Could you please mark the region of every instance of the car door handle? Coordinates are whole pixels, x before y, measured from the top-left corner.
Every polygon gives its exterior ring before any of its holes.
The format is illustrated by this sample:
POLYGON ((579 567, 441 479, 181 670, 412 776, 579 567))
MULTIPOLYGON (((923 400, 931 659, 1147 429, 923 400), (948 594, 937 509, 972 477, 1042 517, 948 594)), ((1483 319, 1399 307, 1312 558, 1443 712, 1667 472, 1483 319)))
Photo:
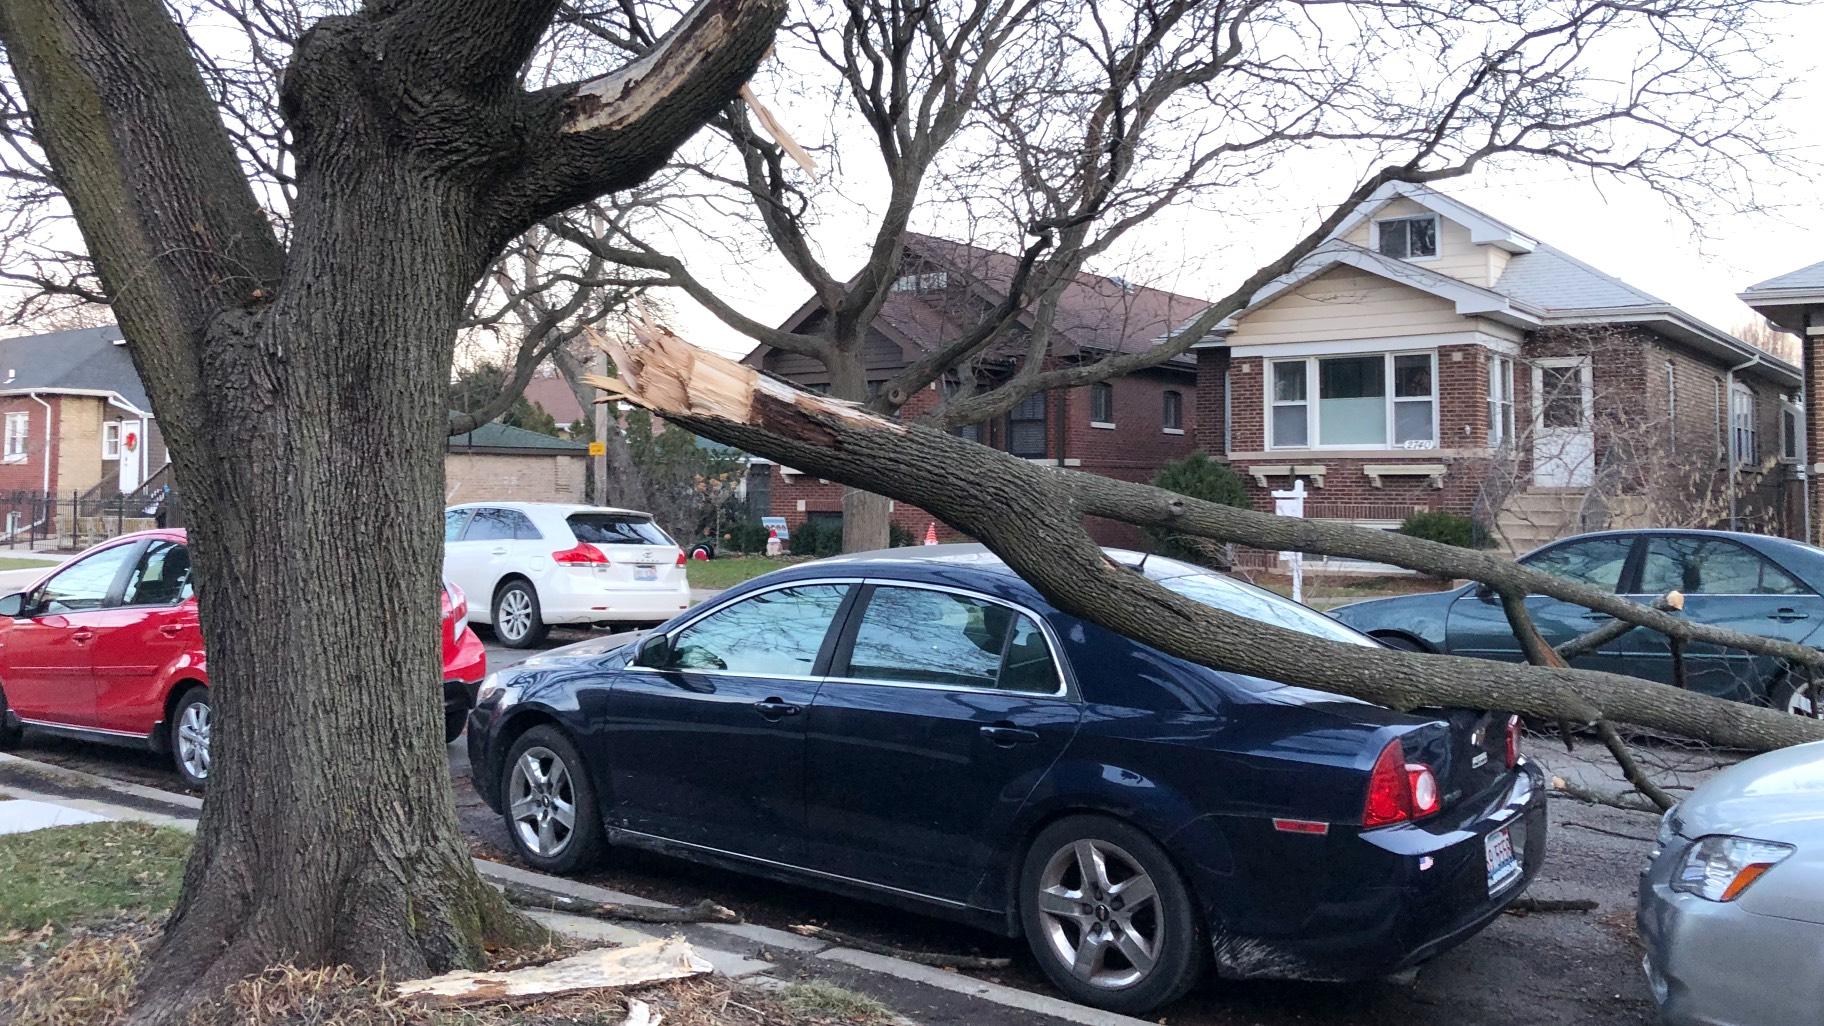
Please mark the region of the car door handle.
POLYGON ((184 629, 184 625, 180 624, 166 624, 160 626, 158 630, 161 635, 167 638, 174 638, 184 629))
POLYGON ((1591 610, 1581 614, 1583 618, 1589 620, 1611 620, 1613 617, 1609 614, 1591 610))
POLYGON ((1005 725, 993 725, 980 728, 980 734, 999 747, 1010 748, 1020 744, 1032 744, 1040 741, 1040 736, 1036 731, 1005 725))
POLYGON ((93 639, 95 635, 93 631, 86 630, 83 630, 72 633, 71 640, 77 643, 85 643, 93 639))
POLYGON ((1783 622, 1793 622, 1808 619, 1809 615, 1790 608, 1782 608, 1767 616, 1768 619, 1783 622))
POLYGON ((755 708, 764 717, 770 720, 777 720, 787 716, 796 715, 801 711, 799 705, 785 702, 773 696, 768 699, 755 703, 755 708))
POLYGON ((508 549, 504 547, 498 547, 490 550, 490 554, 495 555, 505 555, 508 553, 508 549))

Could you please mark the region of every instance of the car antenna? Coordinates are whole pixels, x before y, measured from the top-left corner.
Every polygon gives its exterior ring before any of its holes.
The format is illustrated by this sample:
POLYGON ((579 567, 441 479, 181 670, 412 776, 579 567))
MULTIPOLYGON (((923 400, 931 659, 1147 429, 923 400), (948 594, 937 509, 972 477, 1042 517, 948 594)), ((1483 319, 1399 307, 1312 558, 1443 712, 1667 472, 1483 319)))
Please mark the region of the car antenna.
POLYGON ((1150 556, 1150 552, 1143 552, 1140 561, 1134 567, 1134 571, 1144 573, 1144 569, 1147 561, 1150 556))

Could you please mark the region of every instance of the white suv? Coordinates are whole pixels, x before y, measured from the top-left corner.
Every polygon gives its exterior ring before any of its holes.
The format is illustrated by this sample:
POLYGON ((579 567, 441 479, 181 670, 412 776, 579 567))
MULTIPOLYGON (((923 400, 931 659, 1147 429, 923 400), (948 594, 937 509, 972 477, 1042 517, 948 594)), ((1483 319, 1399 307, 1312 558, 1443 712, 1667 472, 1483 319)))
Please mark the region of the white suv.
POLYGON ((668 619, 691 605, 684 552, 646 513, 622 509, 556 503, 482 502, 449 507, 445 515, 444 576, 469 596, 469 621, 491 624, 500 642, 511 647, 527 647, 542 640, 551 624, 651 625, 668 619))

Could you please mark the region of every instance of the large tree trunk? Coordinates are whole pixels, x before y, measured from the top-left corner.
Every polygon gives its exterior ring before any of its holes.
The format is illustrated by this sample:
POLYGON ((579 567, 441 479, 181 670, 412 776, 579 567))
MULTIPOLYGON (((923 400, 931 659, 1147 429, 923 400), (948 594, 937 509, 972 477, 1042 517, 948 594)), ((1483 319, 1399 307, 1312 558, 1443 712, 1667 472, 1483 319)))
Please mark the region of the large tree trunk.
MULTIPOLYGON (((843 552, 872 551, 888 547, 890 538, 890 500, 882 494, 854 487, 845 487, 843 494, 843 552)), ((835 347, 824 359, 831 376, 830 394, 834 397, 858 403, 866 403, 869 399, 868 383, 860 344, 835 347)))

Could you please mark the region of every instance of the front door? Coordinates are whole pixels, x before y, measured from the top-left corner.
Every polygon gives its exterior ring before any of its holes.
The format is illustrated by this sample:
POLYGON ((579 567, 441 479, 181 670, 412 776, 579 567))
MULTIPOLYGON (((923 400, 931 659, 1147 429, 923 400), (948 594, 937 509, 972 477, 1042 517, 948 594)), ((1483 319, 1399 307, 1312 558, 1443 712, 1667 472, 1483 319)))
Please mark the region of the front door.
POLYGON ((844 582, 786 586, 743 598, 685 626, 672 635, 672 660, 663 668, 630 667, 612 685, 603 728, 596 734, 600 763, 609 767, 607 822, 613 827, 776 862, 799 863, 803 851, 806 712, 815 698, 833 644, 832 631, 852 586, 844 582))
POLYGON ((1535 362, 1532 373, 1534 423, 1532 444, 1533 482, 1538 487, 1563 488, 1586 487, 1593 482, 1595 458, 1593 427, 1593 391, 1590 361, 1586 357, 1541 359, 1535 362))
POLYGON ((99 622, 107 617, 107 607, 117 593, 116 586, 142 546, 135 541, 111 545, 69 564, 27 596, 21 614, 0 633, 0 685, 5 688, 9 708, 24 719, 57 724, 95 727, 96 696, 91 669, 99 622))
POLYGON ((807 752, 807 866, 825 872, 958 902, 969 900, 995 851, 1006 849, 1016 813, 1068 743, 1080 719, 1080 706, 1068 696, 1045 632, 1028 614, 982 597, 944 590, 882 584, 869 586, 810 713, 807 752))
POLYGON ((143 480, 141 471, 146 441, 145 420, 122 420, 119 427, 118 489, 123 494, 130 494, 139 488, 143 480))
POLYGON ((149 733, 164 715, 165 685, 173 679, 171 670, 185 656, 201 659, 202 645, 196 603, 190 592, 190 562, 185 544, 166 539, 150 540, 123 586, 119 604, 95 615, 96 638, 92 645, 93 686, 96 692, 96 727, 135 735, 149 733))

